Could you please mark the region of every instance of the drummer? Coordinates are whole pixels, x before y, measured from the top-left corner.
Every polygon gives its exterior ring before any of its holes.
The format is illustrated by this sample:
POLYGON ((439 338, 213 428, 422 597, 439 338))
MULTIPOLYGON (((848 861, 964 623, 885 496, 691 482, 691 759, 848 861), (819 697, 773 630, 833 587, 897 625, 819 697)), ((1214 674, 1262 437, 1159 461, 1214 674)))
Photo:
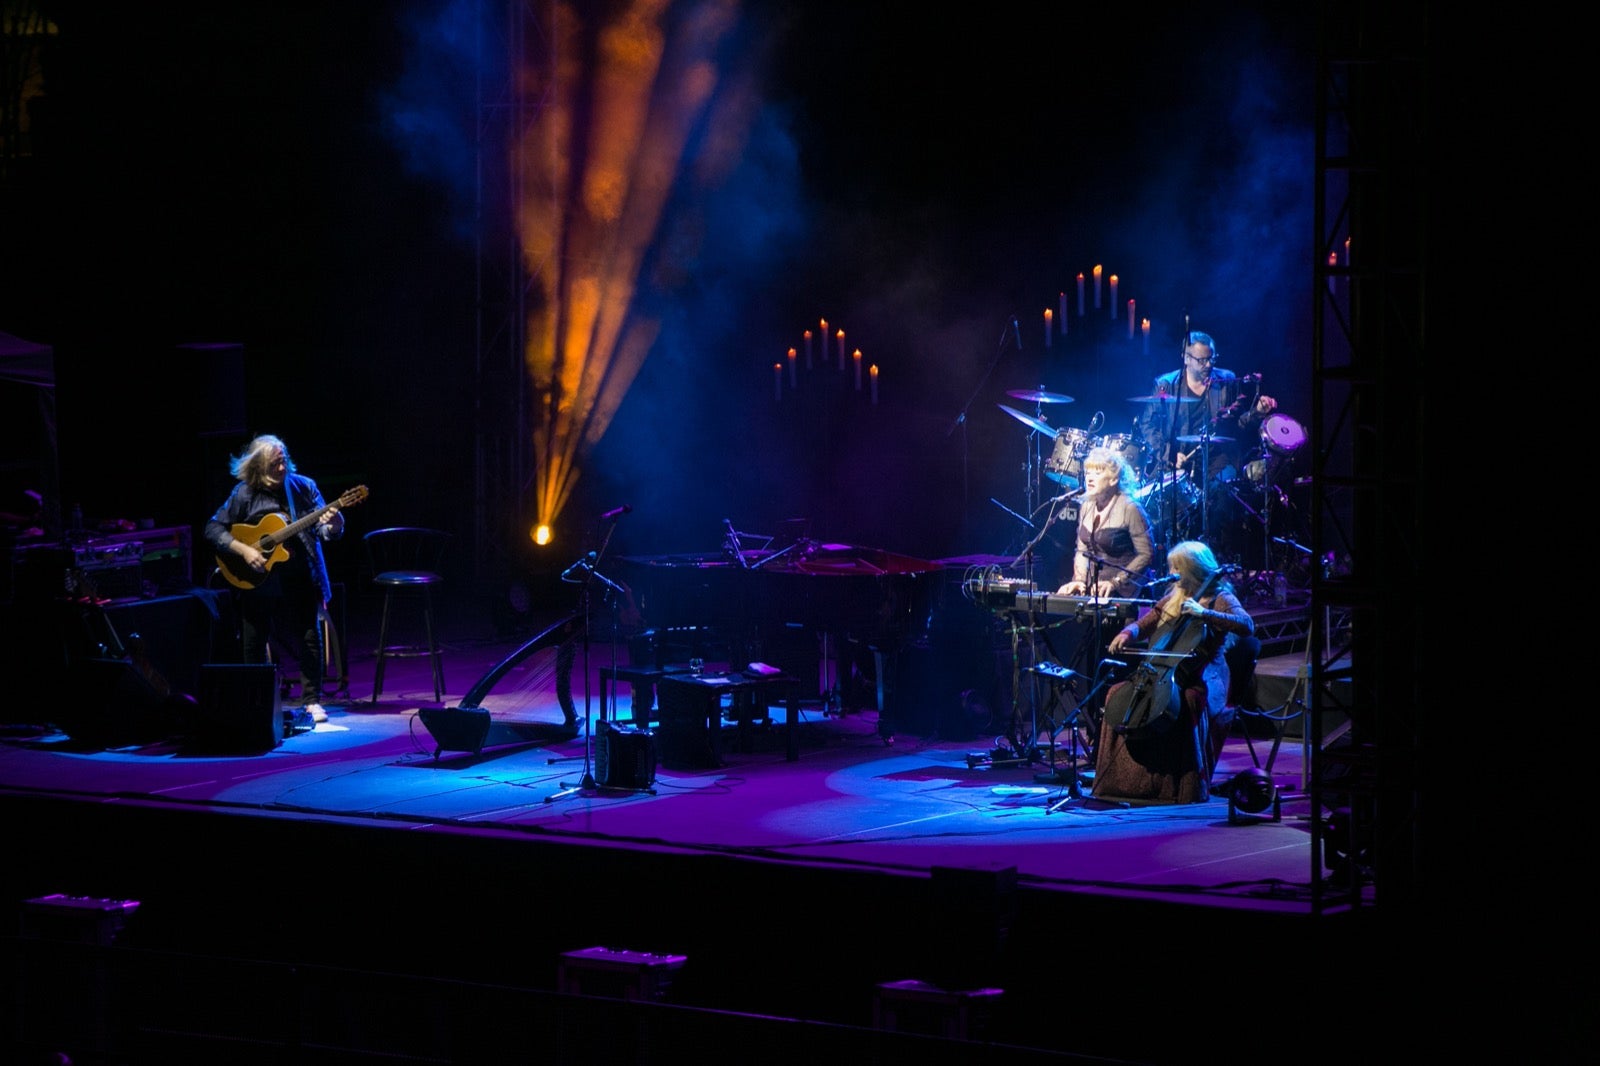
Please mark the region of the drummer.
POLYGON ((1239 455, 1250 453, 1263 419, 1277 409, 1276 400, 1260 391, 1260 374, 1247 374, 1242 378, 1216 365, 1217 345, 1211 336, 1200 331, 1187 334, 1180 368, 1157 377, 1141 422, 1152 477, 1196 472, 1204 464, 1209 472, 1208 483, 1230 482, 1240 478, 1239 455))

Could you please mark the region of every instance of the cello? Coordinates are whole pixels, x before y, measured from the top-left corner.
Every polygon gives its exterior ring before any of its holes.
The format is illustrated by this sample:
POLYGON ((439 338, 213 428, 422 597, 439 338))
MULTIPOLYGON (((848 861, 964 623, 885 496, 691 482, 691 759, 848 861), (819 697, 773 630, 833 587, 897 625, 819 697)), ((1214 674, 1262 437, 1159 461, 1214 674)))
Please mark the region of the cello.
MULTIPOLYGON (((1178 618, 1163 625, 1147 651, 1140 654, 1146 657, 1106 699, 1103 719, 1111 723, 1115 733, 1131 737, 1152 736, 1165 733, 1182 715, 1181 688, 1175 676, 1206 636, 1206 626, 1199 619, 1181 613, 1178 618)), ((1223 572, 1217 570, 1191 598, 1197 601, 1212 589, 1223 572)))

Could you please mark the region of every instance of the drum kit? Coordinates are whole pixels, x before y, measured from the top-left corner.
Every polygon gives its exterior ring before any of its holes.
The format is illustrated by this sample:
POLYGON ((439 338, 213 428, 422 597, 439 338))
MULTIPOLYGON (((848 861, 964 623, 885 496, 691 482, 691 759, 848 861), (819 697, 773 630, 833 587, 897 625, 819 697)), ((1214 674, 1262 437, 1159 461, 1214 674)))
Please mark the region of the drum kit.
MULTIPOLYGON (((1052 426, 1044 417, 1044 405, 1073 403, 1075 398, 1041 388, 1009 391, 1007 396, 1035 404, 1035 415, 1001 403, 1000 409, 1052 444, 1048 455, 1037 467, 1044 477, 1071 493, 1083 489, 1083 463, 1093 448, 1109 448, 1124 456, 1139 482, 1133 494, 1150 517, 1156 542, 1163 545, 1194 537, 1210 540, 1202 526, 1217 524, 1205 521, 1205 490, 1188 471, 1147 467, 1144 442, 1132 433, 1100 433, 1105 418, 1098 412, 1086 428, 1052 426)), ((1231 517, 1250 529, 1261 528, 1268 542, 1281 524, 1273 518, 1273 511, 1294 508, 1279 482, 1309 439, 1303 426, 1290 416, 1274 412, 1261 422, 1258 448, 1247 454, 1236 477, 1217 485, 1236 506, 1231 517)), ((1128 397, 1133 404, 1197 403, 1197 399, 1163 394, 1128 397)), ((1213 434, 1206 437, 1183 435, 1175 439, 1181 445, 1235 444, 1233 436, 1213 434)), ((1030 438, 1030 507, 1034 446, 1037 442, 1030 438)))

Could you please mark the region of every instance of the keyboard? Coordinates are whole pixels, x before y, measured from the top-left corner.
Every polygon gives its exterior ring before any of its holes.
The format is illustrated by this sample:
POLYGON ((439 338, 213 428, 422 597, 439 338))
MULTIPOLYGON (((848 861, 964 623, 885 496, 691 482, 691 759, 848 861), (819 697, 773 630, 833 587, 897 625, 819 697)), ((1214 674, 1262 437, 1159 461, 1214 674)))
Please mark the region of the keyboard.
POLYGON ((1108 618, 1120 624, 1133 620, 1155 601, 1144 599, 1118 598, 1100 598, 1040 591, 1030 582, 1018 579, 983 577, 967 581, 963 589, 967 598, 994 611, 1058 619, 1093 619, 1097 610, 1103 620, 1108 618))

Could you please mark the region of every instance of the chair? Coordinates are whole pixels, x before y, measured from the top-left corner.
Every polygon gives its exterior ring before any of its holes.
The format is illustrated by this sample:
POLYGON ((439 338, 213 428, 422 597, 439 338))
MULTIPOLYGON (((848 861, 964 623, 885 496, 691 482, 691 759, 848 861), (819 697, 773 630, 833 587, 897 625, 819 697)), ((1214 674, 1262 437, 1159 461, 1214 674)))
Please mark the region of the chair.
POLYGON ((363 537, 374 586, 384 593, 377 645, 372 701, 376 702, 382 691, 386 663, 389 658, 428 657, 431 661, 435 703, 441 701, 445 690, 441 651, 434 626, 433 609, 433 590, 444 582, 439 567, 452 535, 441 530, 418 527, 391 527, 370 531, 363 537), (422 641, 395 638, 391 633, 392 612, 396 612, 396 604, 409 601, 421 607, 422 641))

